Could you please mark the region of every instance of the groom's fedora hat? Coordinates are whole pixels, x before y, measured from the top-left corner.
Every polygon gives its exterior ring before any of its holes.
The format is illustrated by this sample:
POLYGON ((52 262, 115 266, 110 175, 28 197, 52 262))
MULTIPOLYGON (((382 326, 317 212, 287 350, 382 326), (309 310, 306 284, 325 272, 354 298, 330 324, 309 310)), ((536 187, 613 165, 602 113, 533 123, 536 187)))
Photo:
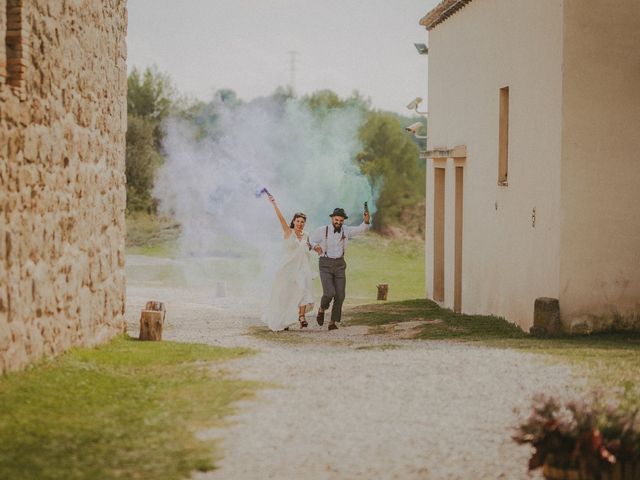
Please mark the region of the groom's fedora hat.
POLYGON ((343 208, 335 208, 332 214, 330 214, 330 217, 336 216, 340 216, 344 218, 345 219, 349 218, 348 217, 345 212, 343 208))

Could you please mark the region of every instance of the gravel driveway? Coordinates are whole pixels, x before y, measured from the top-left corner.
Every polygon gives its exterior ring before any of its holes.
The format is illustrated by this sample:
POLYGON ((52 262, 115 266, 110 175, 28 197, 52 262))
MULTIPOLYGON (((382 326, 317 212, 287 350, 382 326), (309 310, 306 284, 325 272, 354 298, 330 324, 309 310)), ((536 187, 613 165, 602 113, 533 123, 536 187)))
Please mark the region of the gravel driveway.
MULTIPOLYGON (((309 331, 253 334, 260 327, 259 306, 254 299, 213 296, 211 288, 174 288, 129 274, 127 292, 127 318, 131 334, 137 333, 139 312, 147 300, 154 299, 167 303, 165 339, 254 348, 258 354, 223 364, 233 376, 265 382, 274 386, 260 389, 255 400, 239 402, 238 412, 225 428, 199 432, 204 437, 220 439, 224 457, 215 472, 194 474, 194 479, 404 479, 514 479, 543 478, 526 472, 529 448, 516 445, 509 437, 517 418, 514 407, 526 409, 535 391, 570 393, 568 385, 574 384, 568 366, 546 364, 540 357, 514 351, 437 341, 417 341, 367 334, 364 327, 345 327, 333 332, 320 329, 311 318, 309 331)), ((127 257, 128 268, 155 262, 145 257, 127 257)))

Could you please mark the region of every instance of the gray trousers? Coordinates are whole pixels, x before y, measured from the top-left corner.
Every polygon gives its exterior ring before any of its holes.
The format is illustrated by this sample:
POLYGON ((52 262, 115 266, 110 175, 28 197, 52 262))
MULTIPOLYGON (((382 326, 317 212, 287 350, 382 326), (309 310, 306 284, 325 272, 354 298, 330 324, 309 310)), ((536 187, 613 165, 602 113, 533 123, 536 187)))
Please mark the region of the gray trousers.
POLYGON ((335 259, 327 257, 319 257, 319 270, 323 291, 320 306, 322 310, 327 310, 333 300, 333 306, 331 312, 331 321, 340 322, 342 306, 345 298, 346 276, 346 263, 343 257, 335 259))

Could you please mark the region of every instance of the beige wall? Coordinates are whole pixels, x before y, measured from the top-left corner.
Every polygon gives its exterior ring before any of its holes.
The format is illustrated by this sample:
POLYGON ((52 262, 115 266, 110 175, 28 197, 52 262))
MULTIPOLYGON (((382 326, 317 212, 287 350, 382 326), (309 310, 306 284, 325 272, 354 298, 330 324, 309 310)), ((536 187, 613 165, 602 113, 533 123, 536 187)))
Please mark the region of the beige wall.
POLYGON ((563 322, 570 327, 582 324, 582 328, 606 328, 616 322, 618 326, 640 326, 640 2, 636 0, 564 0, 564 81, 563 85, 562 202, 563 221, 561 235, 560 303, 563 322))
MULTIPOLYGON (((462 311, 467 313, 497 314, 527 329, 532 324, 534 299, 542 296, 559 297, 560 213, 560 187, 562 51, 562 2, 558 0, 482 0, 471 3, 429 32, 428 135, 429 149, 466 145, 468 154, 465 164, 462 278, 462 311), (497 186, 499 103, 499 89, 505 85, 510 87, 509 186, 497 186), (532 209, 536 208, 536 225, 532 227, 532 209)), ((453 307, 454 211, 454 160, 446 161, 445 307, 453 307)), ((430 159, 427 171, 427 292, 433 292, 432 271, 433 163, 430 159)))
MULTIPOLYGON (((46 355, 55 355, 75 345, 90 345, 103 341, 123 330, 124 286, 124 222, 125 188, 124 172, 126 113, 126 5, 124 0, 23 0, 25 62, 24 88, 20 92, 7 84, 6 69, 0 69, 0 372, 17 369, 46 355)), ((6 0, 0 0, 1 65, 5 63, 4 51, 6 0)))

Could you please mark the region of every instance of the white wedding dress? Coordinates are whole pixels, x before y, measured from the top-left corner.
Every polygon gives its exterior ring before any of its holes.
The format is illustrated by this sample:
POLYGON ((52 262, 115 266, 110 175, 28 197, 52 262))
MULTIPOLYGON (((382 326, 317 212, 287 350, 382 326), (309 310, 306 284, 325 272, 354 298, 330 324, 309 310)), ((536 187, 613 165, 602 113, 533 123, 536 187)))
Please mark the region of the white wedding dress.
POLYGON ((313 309, 312 271, 309 262, 308 234, 304 234, 299 241, 294 232, 284 240, 283 255, 274 278, 269 299, 261 320, 273 331, 280 331, 293 324, 297 323, 300 305, 305 307, 305 313, 313 309))

